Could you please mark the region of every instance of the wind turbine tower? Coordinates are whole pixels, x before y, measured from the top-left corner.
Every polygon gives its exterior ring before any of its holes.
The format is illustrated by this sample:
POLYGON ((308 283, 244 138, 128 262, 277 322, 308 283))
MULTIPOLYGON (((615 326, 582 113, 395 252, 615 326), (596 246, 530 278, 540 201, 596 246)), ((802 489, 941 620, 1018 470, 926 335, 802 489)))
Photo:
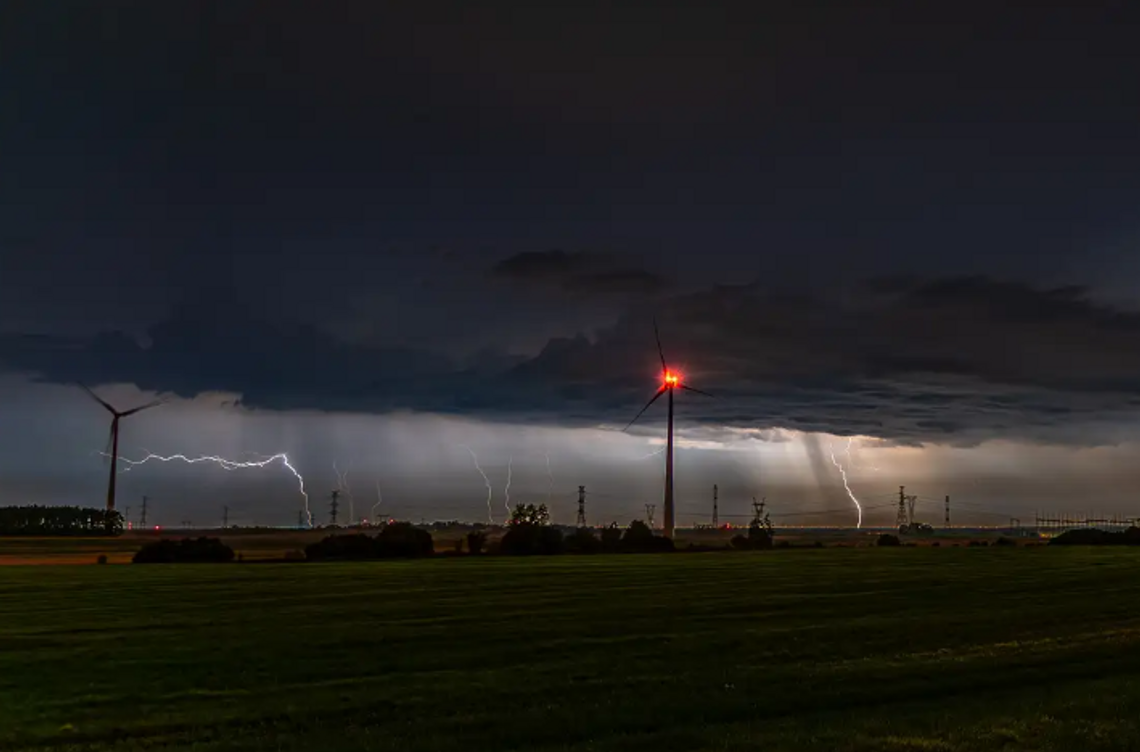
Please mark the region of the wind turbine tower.
POLYGON ((679 389, 711 397, 711 394, 692 387, 685 383, 681 374, 669 368, 665 359, 657 325, 655 320, 654 327, 657 347, 662 368, 662 384, 645 406, 623 430, 628 430, 658 398, 667 393, 668 397, 667 439, 665 457, 664 518, 663 534, 670 539, 674 536, 675 525, 673 451, 674 439, 674 392, 679 389))
MULTIPOLYGON (((118 470, 118 451, 120 420, 142 411, 162 404, 162 400, 156 400, 150 403, 124 411, 119 411, 101 398, 85 385, 81 384, 82 388, 111 414, 112 418, 108 442, 111 448, 110 458, 111 460, 106 507, 108 511, 114 511, 115 507, 116 481, 118 470)), ((145 522, 145 505, 144 512, 143 522, 145 522)))

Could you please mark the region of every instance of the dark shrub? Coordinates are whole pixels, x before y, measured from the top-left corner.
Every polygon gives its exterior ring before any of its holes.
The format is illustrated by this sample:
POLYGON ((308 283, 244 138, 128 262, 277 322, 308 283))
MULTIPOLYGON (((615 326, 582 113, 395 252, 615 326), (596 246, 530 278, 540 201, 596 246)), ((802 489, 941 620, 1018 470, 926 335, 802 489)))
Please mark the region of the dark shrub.
MULTIPOLYGON (((286 552, 284 557, 286 561, 293 562, 302 561, 306 560, 307 557, 305 552, 300 550, 291 550, 286 552)), ((239 555, 239 562, 244 558, 239 555)))
POLYGON ((183 539, 176 541, 164 539, 144 545, 133 557, 133 563, 224 563, 234 561, 234 551, 218 539, 201 537, 197 539, 183 539))
POLYGON ((466 539, 469 554, 481 554, 486 544, 486 533, 477 530, 467 534, 466 539))
POLYGON ((764 550, 773 548, 774 542, 774 537, 771 529, 758 524, 751 524, 748 530, 748 538, 751 550, 764 550))
POLYGON ((2 506, 0 510, 0 535, 9 536, 29 535, 36 536, 117 536, 123 531, 123 518, 117 511, 103 509, 68 506, 2 506))
POLYGON ((940 542, 936 541, 931 544, 931 547, 937 548, 941 546, 940 542))
POLYGON ((633 553, 670 552, 674 550, 674 544, 671 540, 663 536, 656 536, 650 528, 643 522, 635 519, 626 530, 620 541, 620 550, 633 553))
POLYGON ((407 522, 397 522, 383 527, 376 538, 377 550, 377 556, 384 558, 415 558, 433 555, 434 550, 434 543, 431 534, 424 530, 419 529, 407 522))
POLYGON ((814 546, 816 548, 823 548, 825 547, 822 541, 815 541, 814 546))
POLYGON ((104 565, 108 563, 108 558, 106 554, 100 554, 97 558, 97 564, 104 565))
POLYGON ((997 539, 994 543, 993 546, 1010 547, 1014 547, 1017 545, 1016 542, 1006 537, 1002 536, 997 539))
POLYGON ((730 541, 731 547, 736 550, 750 550, 751 546, 749 540, 746 536, 738 534, 738 535, 732 537, 730 541))
POLYGON ((1092 528, 1082 529, 1075 529, 1067 531, 1049 541, 1049 545, 1093 545, 1097 546, 1112 545, 1140 545, 1140 528, 1131 527, 1121 532, 1111 532, 1092 528))
POLYGON ((620 550, 622 537, 622 531, 615 522, 609 526, 602 529, 600 540, 602 551, 606 553, 612 553, 620 550))
POLYGON ((891 534, 884 533, 879 536, 876 545, 882 547, 901 547, 901 542, 898 536, 891 534))
POLYGON ((561 553, 563 549, 563 540, 562 533, 555 528, 543 525, 523 523, 513 524, 500 541, 500 552, 507 555, 552 555, 561 553))
POLYGON ((973 540, 969 542, 968 547, 987 547, 989 546, 988 542, 984 541, 977 540, 973 540))
POLYGON ((601 543, 591 528, 582 528, 577 528, 564 538, 564 547, 567 552, 574 553, 598 553, 601 549, 601 543))
POLYGON ((362 534, 334 535, 327 536, 320 541, 306 546, 305 551, 306 558, 311 561, 330 561, 363 560, 379 558, 379 554, 375 539, 367 535, 362 534))

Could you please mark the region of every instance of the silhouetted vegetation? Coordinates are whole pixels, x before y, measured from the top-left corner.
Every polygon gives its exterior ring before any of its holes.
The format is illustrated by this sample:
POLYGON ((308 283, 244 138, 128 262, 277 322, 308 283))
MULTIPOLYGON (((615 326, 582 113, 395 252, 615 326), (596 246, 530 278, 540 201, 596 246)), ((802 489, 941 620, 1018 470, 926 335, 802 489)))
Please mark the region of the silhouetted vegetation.
POLYGON ((1014 547, 1017 545, 1015 541, 1009 538, 1002 536, 997 539, 993 544, 994 546, 1007 547, 1014 547))
POLYGON ((1133 526, 1123 531, 1114 532, 1097 529, 1076 529, 1067 531, 1049 541, 1049 545, 1130 546, 1140 545, 1140 528, 1133 526))
POLYGON ((431 534, 406 522, 398 522, 384 526, 376 536, 370 536, 363 533, 328 536, 316 543, 308 545, 305 550, 306 558, 311 561, 364 560, 386 558, 415 558, 429 556, 434 552, 434 544, 431 534))
POLYGON ((306 559, 314 561, 334 561, 365 560, 379 558, 375 537, 360 533, 358 534, 336 535, 327 536, 320 541, 306 546, 305 551, 306 559))
POLYGON ((621 550, 628 553, 643 553, 670 552, 674 550, 674 545, 672 540, 663 536, 658 536, 643 522, 639 520, 634 520, 630 524, 623 535, 621 541, 621 550))
POLYGON ((880 535, 875 545, 882 547, 901 547, 901 542, 898 536, 891 534, 885 533, 880 535))
POLYGON ((499 544, 499 552, 508 555, 552 555, 562 553, 564 549, 564 543, 562 533, 557 529, 542 525, 530 524, 518 524, 512 526, 502 538, 499 544))
POLYGON ((602 550, 602 544, 591 528, 576 528, 574 531, 564 537, 564 548, 567 553, 581 553, 588 554, 597 553, 602 550))
POLYGON ((480 530, 476 530, 467 534, 466 537, 468 553, 473 554, 481 554, 486 544, 487 535, 480 530))
POLYGON ((31 506, 0 507, 0 536, 117 536, 123 532, 123 518, 117 511, 71 506, 31 506))
POLYGON ((549 526, 549 513, 546 505, 520 504, 515 507, 509 522, 509 529, 499 542, 499 552, 508 555, 553 555, 562 553, 564 549, 563 534, 557 529, 549 526))
POLYGON ((615 553, 620 550, 622 535, 622 531, 616 522, 602 529, 600 536, 601 551, 605 553, 615 553))
POLYGON ((201 537, 196 539, 189 538, 178 540, 163 539, 145 545, 134 555, 132 562, 138 564, 163 563, 226 563, 234 560, 234 550, 216 538, 201 537))
POLYGON ((756 503, 753 517, 750 522, 747 535, 736 535, 731 539, 730 544, 733 549, 740 550, 766 550, 774 548, 774 530, 768 513, 765 508, 767 503, 763 501, 756 503))

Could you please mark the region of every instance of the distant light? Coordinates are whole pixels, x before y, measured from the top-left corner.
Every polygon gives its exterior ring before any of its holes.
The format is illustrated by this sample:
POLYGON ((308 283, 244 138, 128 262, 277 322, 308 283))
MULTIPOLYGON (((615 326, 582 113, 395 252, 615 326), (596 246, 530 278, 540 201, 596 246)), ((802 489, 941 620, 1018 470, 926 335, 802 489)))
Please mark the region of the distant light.
POLYGON ((156 530, 156 531, 161 529, 159 525, 155 525, 154 529, 156 530))

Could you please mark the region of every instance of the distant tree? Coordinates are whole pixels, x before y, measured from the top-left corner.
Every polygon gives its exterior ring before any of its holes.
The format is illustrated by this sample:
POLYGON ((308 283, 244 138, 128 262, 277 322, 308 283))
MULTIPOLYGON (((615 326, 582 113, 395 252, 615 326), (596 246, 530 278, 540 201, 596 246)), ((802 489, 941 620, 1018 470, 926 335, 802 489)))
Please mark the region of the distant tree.
POLYGON ((234 550, 216 538, 201 537, 196 539, 187 538, 178 540, 163 539, 144 545, 134 556, 132 560, 135 564, 158 563, 227 563, 234 560, 234 550))
POLYGON ((1140 529, 1134 526, 1120 532, 1114 532, 1091 528, 1069 530, 1051 539, 1048 545, 1074 545, 1113 546, 1120 545, 1131 546, 1140 545, 1140 529))
POLYGON ((893 534, 883 533, 878 537, 876 545, 882 547, 901 547, 901 542, 898 536, 893 534))
POLYGON ((318 542, 307 546, 305 550, 306 558, 311 561, 349 560, 364 560, 384 558, 412 558, 428 556, 434 554, 434 542, 430 533, 420 529, 407 522, 396 522, 383 527, 378 535, 372 536, 363 533, 330 535, 318 542))
POLYGON ((600 537, 601 552, 610 553, 618 552, 621 547, 622 531, 616 522, 602 529, 600 537))
POLYGON ((1006 547, 1014 547, 1017 545, 1016 542, 1009 538, 1002 536, 995 541, 993 545, 997 546, 1006 547))
POLYGON ((476 530, 467 534, 466 539, 469 554, 480 554, 483 550, 485 546, 487 537, 485 533, 480 530, 476 530))
POLYGON ((549 513, 545 504, 536 505, 532 504, 520 504, 515 507, 512 513, 509 525, 513 526, 520 525, 531 525, 544 526, 549 524, 549 513))
POLYGON ((377 551, 378 556, 382 558, 413 558, 431 556, 434 552, 434 542, 431 534, 414 526, 407 522, 397 522, 385 526, 376 537, 377 551))
POLYGON ((305 546, 305 558, 310 561, 331 561, 364 560, 379 558, 375 538, 362 533, 343 535, 330 535, 315 543, 305 546))
POLYGON ((620 547, 622 551, 634 553, 644 553, 674 551, 674 546, 672 540, 663 536, 656 536, 650 528, 642 520, 633 520, 627 528, 621 539, 620 547))
POLYGON ((506 555, 552 555, 562 553, 564 549, 564 543, 561 531, 547 525, 527 523, 513 523, 505 534, 499 541, 499 552, 506 555))
POLYGON ((123 518, 117 511, 71 506, 43 506, 33 505, 0 507, 0 536, 117 536, 123 532, 123 518))
POLYGON ((565 537, 564 542, 566 551, 570 553, 596 553, 600 551, 602 547, 599 540, 592 529, 583 527, 581 528, 576 528, 565 537))

